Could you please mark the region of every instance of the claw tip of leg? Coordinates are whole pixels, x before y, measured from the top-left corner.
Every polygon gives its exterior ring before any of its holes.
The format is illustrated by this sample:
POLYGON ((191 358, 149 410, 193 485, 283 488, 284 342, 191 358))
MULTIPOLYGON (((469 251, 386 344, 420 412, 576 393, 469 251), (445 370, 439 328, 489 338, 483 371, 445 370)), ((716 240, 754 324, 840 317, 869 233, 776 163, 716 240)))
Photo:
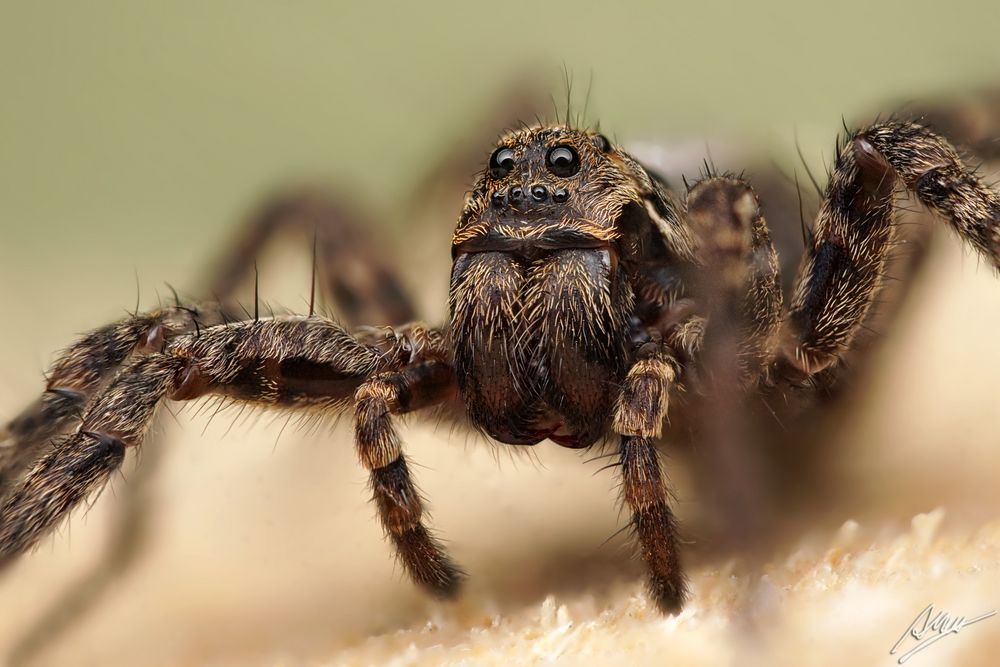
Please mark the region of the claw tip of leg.
POLYGON ((651 579, 648 588, 649 596, 652 602, 663 615, 675 615, 680 613, 683 608, 688 597, 686 584, 683 580, 677 581, 671 581, 655 579, 651 579))

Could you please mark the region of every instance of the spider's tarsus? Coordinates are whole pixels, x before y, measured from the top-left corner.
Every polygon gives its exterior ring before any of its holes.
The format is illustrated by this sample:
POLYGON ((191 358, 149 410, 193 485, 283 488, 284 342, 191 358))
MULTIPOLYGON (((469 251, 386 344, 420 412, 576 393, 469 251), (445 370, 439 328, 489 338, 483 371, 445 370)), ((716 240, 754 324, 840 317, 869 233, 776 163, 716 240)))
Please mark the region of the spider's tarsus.
POLYGON ((688 597, 687 584, 686 579, 680 575, 672 577, 663 577, 655 575, 650 575, 647 585, 647 593, 651 601, 663 615, 675 615, 681 612, 688 597))

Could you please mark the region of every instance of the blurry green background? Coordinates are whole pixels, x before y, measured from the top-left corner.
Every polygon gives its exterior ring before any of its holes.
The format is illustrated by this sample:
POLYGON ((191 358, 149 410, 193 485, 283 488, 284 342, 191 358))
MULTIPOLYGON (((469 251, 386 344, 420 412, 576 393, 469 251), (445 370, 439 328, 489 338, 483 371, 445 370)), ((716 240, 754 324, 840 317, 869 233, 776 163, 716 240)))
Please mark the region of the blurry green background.
MULTIPOLYGON (((38 308, 70 309, 76 329, 104 320, 135 301, 135 272, 148 292, 168 281, 189 290, 244 211, 275 186, 305 178, 338 184, 389 224, 406 228, 405 194, 461 133, 468 134, 514 79, 529 73, 553 81, 553 96, 562 100, 561 68, 572 73, 580 101, 588 78, 593 80, 589 115, 621 140, 689 131, 743 130, 790 146, 797 131, 809 156, 828 149, 842 117, 877 109, 881 103, 992 82, 1000 64, 1000 2, 976 2, 658 2, 349 3, 331 2, 3 2, 0 11, 0 306, 31 330, 38 308)), ((39 353, 64 339, 33 330, 39 353)))
MULTIPOLYGON (((283 183, 328 182, 369 208, 402 248, 410 238, 431 243, 405 206, 409 193, 460 137, 469 136, 514 79, 536 77, 553 82, 552 95, 563 99, 562 68, 574 76, 578 109, 588 80, 593 79, 589 117, 620 140, 744 133, 773 147, 777 160, 793 155, 796 134, 811 162, 829 154, 842 119, 872 113, 894 102, 1000 84, 1000 2, 957 2, 521 3, 167 2, 0 2, 0 310, 7 321, 0 334, 0 419, 12 415, 41 388, 41 371, 74 334, 119 316, 135 305, 137 276, 144 306, 153 305, 165 282, 195 292, 207 263, 231 237, 247 209, 283 183)), ((159 485, 155 541, 122 590, 55 652, 52 664, 140 664, 150 656, 220 654, 299 644, 326 650, 352 631, 355 640, 423 622, 435 608, 398 575, 376 527, 346 430, 287 433, 276 448, 281 422, 227 430, 231 417, 210 428, 184 415, 164 421, 171 456, 159 485)), ((978 509, 995 495, 995 476, 979 449, 996 440, 992 423, 970 432, 970 416, 994 415, 997 386, 994 322, 1000 322, 1000 301, 993 276, 958 266, 961 252, 948 245, 949 281, 939 282, 895 360, 912 375, 888 375, 845 459, 866 471, 880 497, 868 505, 896 521, 945 501, 926 492, 939 487, 941 442, 948 443, 957 496, 978 509), (939 396, 961 392, 962 402, 939 411, 939 396), (908 478, 920 493, 897 491, 908 478), (919 472, 897 475, 906 463, 919 472)), ((580 467, 576 454, 545 445, 535 449, 545 466, 497 466, 488 447, 442 445, 448 434, 418 423, 405 432, 440 527, 475 577, 470 584, 482 598, 533 599, 574 568, 619 571, 620 554, 599 544, 618 527, 612 478, 580 467)), ((97 561, 115 489, 2 581, 0 645, 19 634, 3 615, 15 610, 22 629, 86 563, 97 561)), ((263 291, 293 273, 290 307, 308 290, 308 259, 298 265, 261 264, 263 291)), ((677 471, 682 512, 699 500, 677 471)), ((409 275, 447 275, 447 265, 410 267, 409 275)), ((445 296, 425 287, 424 302, 442 304, 445 296)), ((834 511, 833 526, 854 515, 855 509, 834 511)), ((452 220, 462 204, 444 207, 452 220)), ((438 242, 447 247, 447 220, 438 242)), ((573 579, 565 591, 588 586, 573 579)))

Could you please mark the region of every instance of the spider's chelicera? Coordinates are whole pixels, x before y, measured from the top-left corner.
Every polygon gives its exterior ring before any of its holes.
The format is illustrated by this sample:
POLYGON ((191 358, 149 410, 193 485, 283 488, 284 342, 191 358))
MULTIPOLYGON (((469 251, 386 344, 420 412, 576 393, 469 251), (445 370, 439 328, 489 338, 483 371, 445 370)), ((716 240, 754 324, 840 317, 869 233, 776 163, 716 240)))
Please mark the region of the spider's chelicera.
MULTIPOLYGON (((667 416, 668 402, 680 387, 697 386, 698 393, 799 386, 845 359, 875 299, 894 236, 895 192, 902 185, 995 265, 1000 265, 1000 197, 965 166, 949 143, 922 125, 892 120, 850 134, 841 146, 787 306, 783 304, 776 257, 757 197, 742 178, 710 175, 679 194, 601 134, 556 124, 526 128, 503 135, 468 197, 453 237, 449 324, 437 328, 419 323, 350 329, 317 315, 238 319, 224 306, 181 306, 136 315, 89 333, 66 351, 51 369, 46 392, 0 433, 0 567, 27 550, 120 467, 127 450, 141 445, 158 406, 165 400, 191 400, 212 395, 261 406, 326 413, 354 409, 356 451, 367 471, 381 522, 410 578, 438 595, 454 594, 463 575, 428 528, 394 422, 395 416, 437 405, 450 406, 495 440, 520 447, 546 440, 579 449, 603 442, 617 447, 622 496, 648 574, 650 597, 665 613, 678 610, 686 597, 677 536, 656 446, 667 416), (715 359, 714 372, 705 372, 706 359, 715 359)), ((378 262, 361 264, 344 249, 362 241, 352 227, 316 236, 326 285, 348 322, 371 316, 376 326, 413 320, 413 313, 390 270, 378 262)), ((240 254, 250 257, 282 216, 303 225, 343 213, 308 199, 266 210, 240 254)), ((225 294, 241 267, 234 264, 221 270, 218 292, 225 294)))

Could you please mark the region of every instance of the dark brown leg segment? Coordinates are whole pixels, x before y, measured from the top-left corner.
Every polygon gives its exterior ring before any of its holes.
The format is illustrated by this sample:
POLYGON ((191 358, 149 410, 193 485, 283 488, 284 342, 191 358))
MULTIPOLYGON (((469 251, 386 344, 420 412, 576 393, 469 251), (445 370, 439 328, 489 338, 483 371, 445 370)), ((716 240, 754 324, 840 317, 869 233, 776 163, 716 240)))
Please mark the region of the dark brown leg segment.
POLYGON ((432 360, 411 366, 401 371, 372 377, 359 388, 356 395, 355 428, 357 453, 362 463, 370 472, 370 485, 382 526, 395 547, 398 558, 413 581, 438 596, 449 597, 456 593, 463 577, 462 572, 423 523, 423 502, 413 482, 392 421, 392 414, 405 412, 444 401, 455 392, 454 373, 444 361, 432 360))
POLYGON ((127 445, 138 445, 159 401, 169 390, 176 374, 183 366, 183 360, 157 354, 139 358, 128 365, 101 398, 111 395, 115 400, 106 403, 99 398, 77 432, 59 438, 51 449, 36 463, 17 489, 6 499, 0 511, 0 569, 29 548, 82 500, 92 492, 102 487, 109 477, 123 462, 127 445))
POLYGON ((632 528, 638 543, 640 554, 648 569, 648 592, 654 604, 664 613, 676 613, 681 609, 687 596, 686 583, 679 557, 679 535, 676 520, 669 506, 656 445, 654 439, 634 436, 623 436, 620 447, 620 457, 623 498, 632 515, 632 528))
POLYGON ((88 333, 62 353, 49 372, 45 393, 0 430, 0 501, 6 496, 31 464, 40 457, 56 436, 66 432, 80 419, 88 402, 104 385, 118 368, 132 355, 159 351, 170 338, 220 323, 225 316, 215 307, 183 307, 179 306, 127 318, 88 333))
POLYGON ((849 346, 872 302, 881 279, 892 236, 895 177, 890 166, 868 141, 856 136, 840 152, 820 210, 812 245, 807 249, 793 296, 788 320, 797 344, 790 353, 796 365, 809 375, 832 365, 849 346))
POLYGON ((648 588, 651 599, 662 612, 674 613, 680 610, 686 597, 686 583, 680 563, 677 524, 669 505, 656 443, 667 413, 669 394, 675 375, 674 368, 668 359, 656 356, 637 362, 628 372, 615 413, 614 430, 622 435, 619 452, 622 498, 631 514, 631 525, 638 544, 640 554, 648 570, 648 588))
POLYGON ((98 601, 111 585, 129 569, 149 537, 149 512, 153 509, 151 480, 157 472, 163 452, 160 442, 151 443, 147 440, 142 456, 117 496, 116 513, 109 537, 99 560, 94 563, 77 579, 30 625, 25 633, 14 642, 7 656, 7 667, 18 667, 30 663, 33 658, 67 630, 98 601))
POLYGON ((304 409, 336 410, 346 408, 358 386, 373 373, 399 365, 412 346, 408 339, 386 336, 379 347, 361 344, 336 324, 321 318, 285 318, 222 325, 167 340, 162 352, 132 358, 103 391, 89 405, 77 431, 59 438, 0 506, 0 568, 33 545, 86 496, 100 489, 122 462, 127 447, 140 447, 159 404, 166 398, 184 400, 214 394, 257 405, 304 409))
POLYGON ((893 238, 894 191, 898 181, 915 194, 922 203, 950 223, 953 228, 995 266, 1000 267, 1000 197, 963 163, 949 142, 920 125, 902 122, 879 123, 853 135, 840 151, 819 214, 813 240, 802 263, 790 310, 782 373, 790 369, 809 376, 833 365, 849 348, 878 291, 893 238))
POLYGON ((916 195, 923 204, 946 220, 960 235, 996 267, 1000 268, 1000 196, 979 178, 975 171, 964 164, 957 152, 945 139, 920 125, 909 123, 887 123, 874 126, 860 133, 856 139, 867 142, 887 160, 903 184, 916 195))

